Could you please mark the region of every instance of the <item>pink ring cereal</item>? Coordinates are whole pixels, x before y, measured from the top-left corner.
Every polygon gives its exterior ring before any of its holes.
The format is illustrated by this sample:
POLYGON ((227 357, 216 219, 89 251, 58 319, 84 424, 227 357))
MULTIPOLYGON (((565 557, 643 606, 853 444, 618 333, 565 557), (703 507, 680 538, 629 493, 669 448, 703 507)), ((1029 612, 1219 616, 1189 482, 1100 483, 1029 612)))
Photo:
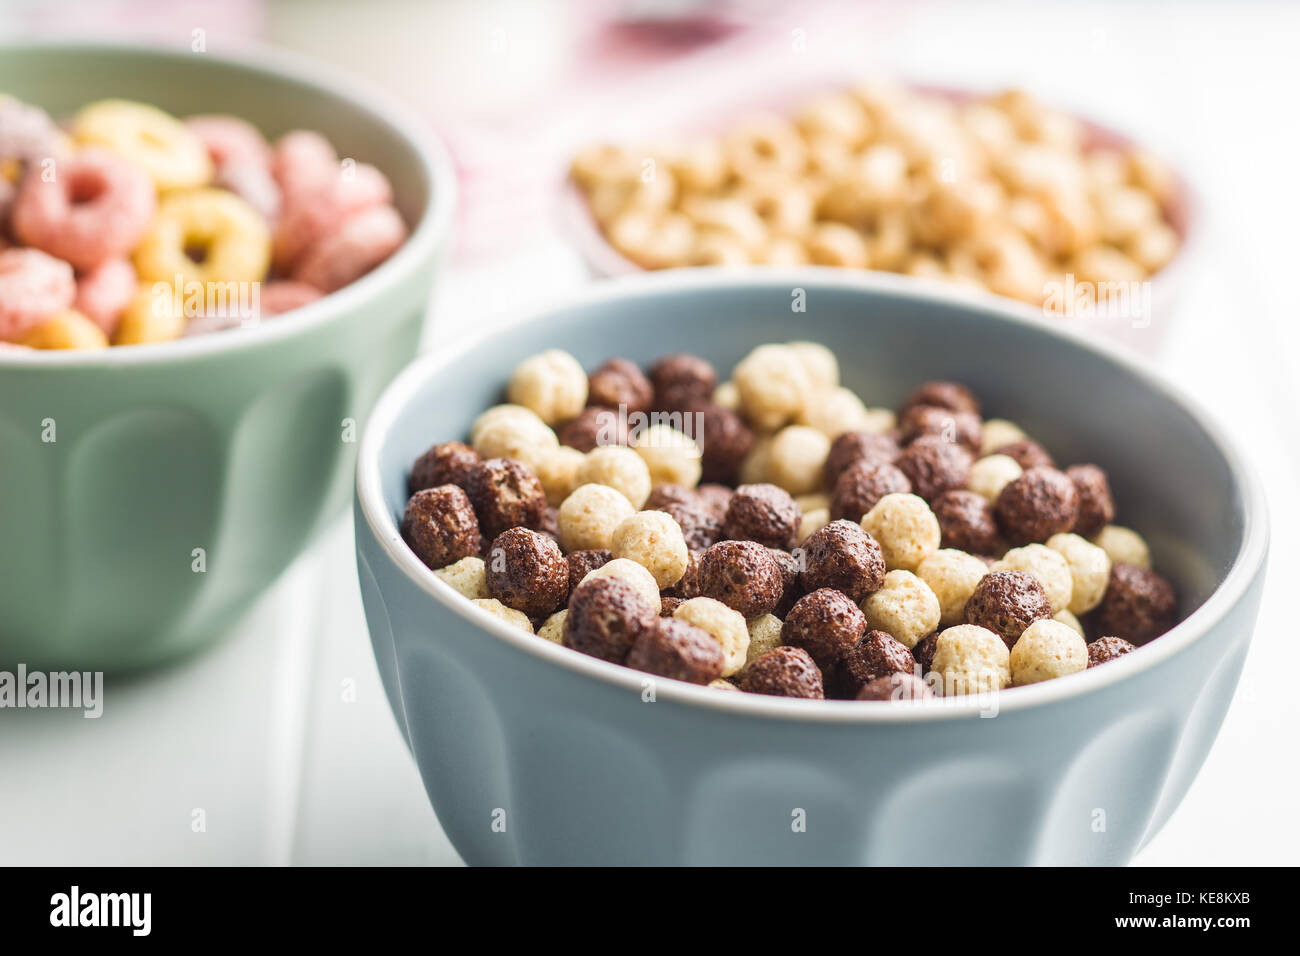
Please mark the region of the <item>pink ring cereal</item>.
POLYGON ((152 182, 140 169, 101 149, 85 149, 53 166, 54 177, 48 180, 43 169, 33 167, 24 175, 12 212, 12 230, 19 241, 65 260, 81 271, 90 269, 107 259, 127 255, 147 231, 157 206, 152 182))
POLYGON ((274 222, 279 218, 282 202, 281 190, 265 164, 252 161, 242 160, 226 163, 218 169, 214 182, 215 186, 230 191, 244 200, 269 222, 274 222))
POLYGON ((262 285, 260 292, 260 313, 264 317, 282 314, 304 306, 321 298, 324 293, 316 287, 303 282, 288 280, 276 280, 262 285))
POLYGON ((97 325, 109 336, 113 335, 123 312, 136 294, 137 280, 135 269, 127 259, 115 258, 106 260, 78 278, 74 308, 97 325))
POLYGON ((235 116, 214 114, 202 114, 185 117, 184 124, 204 145, 212 162, 218 171, 229 164, 256 163, 269 169, 271 151, 265 139, 257 128, 247 121, 235 116))
POLYGON ((14 248, 0 252, 0 339, 15 340, 49 316, 71 306, 77 290, 71 266, 38 250, 14 248))
POLYGON ((16 159, 26 161, 53 155, 59 151, 60 132, 48 114, 39 108, 19 101, 11 97, 0 95, 0 160, 16 159))
POLYGON ((316 188, 306 192, 286 191, 282 218, 277 225, 274 242, 274 262, 277 269, 291 274, 301 258, 306 255, 310 247, 342 226, 345 220, 356 213, 392 202, 392 190, 387 178, 373 166, 361 163, 346 173, 338 166, 334 167, 333 177, 322 181, 316 188))
POLYGON ((270 168, 273 177, 287 198, 294 199, 325 184, 339 173, 337 153, 327 139, 314 131, 296 130, 285 134, 276 142, 272 150, 270 168))
POLYGON ((308 283, 326 292, 332 292, 362 276, 389 257, 406 240, 407 228, 401 217, 391 205, 384 205, 358 212, 344 222, 340 228, 312 246, 292 273, 294 279, 308 283))

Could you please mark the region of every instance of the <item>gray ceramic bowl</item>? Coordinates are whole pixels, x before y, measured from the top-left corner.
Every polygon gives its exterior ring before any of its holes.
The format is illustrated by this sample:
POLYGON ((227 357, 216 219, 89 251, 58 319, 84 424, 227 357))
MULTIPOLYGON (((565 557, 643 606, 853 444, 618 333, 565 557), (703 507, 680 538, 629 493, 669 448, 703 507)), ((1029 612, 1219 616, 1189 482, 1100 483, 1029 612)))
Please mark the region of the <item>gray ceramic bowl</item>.
POLYGON ((264 51, 239 58, 146 47, 85 43, 0 45, 0 89, 64 117, 96 98, 121 97, 150 102, 174 113, 227 112, 245 117, 272 138, 295 127, 321 130, 343 155, 374 163, 392 180, 396 204, 413 231, 405 245, 374 271, 330 296, 257 327, 154 344, 79 352, 0 351, 0 544, 6 551, 0 578, 0 666, 129 671, 192 651, 223 634, 325 523, 335 519, 348 503, 358 430, 383 386, 415 356, 437 263, 451 231, 455 181, 449 158, 421 122, 363 85, 284 53, 264 51))
POLYGON ((685 272, 620 280, 467 347, 417 363, 393 384, 377 405, 359 450, 356 528, 359 570, 371 637, 388 695, 444 829, 469 863, 1123 864, 1158 831, 1182 798, 1211 746, 1237 683, 1255 619, 1267 546, 1267 518, 1258 482, 1229 440, 1182 394, 1113 349, 1023 318, 1018 312, 894 279, 812 270, 783 273, 685 272), (644 362, 671 350, 695 350, 726 370, 756 344, 797 338, 825 342, 837 352, 846 382, 872 404, 894 405, 919 379, 951 377, 967 382, 984 398, 988 414, 1014 418, 1065 461, 1096 461, 1108 467, 1123 521, 1148 537, 1156 565, 1176 581, 1187 618, 1172 631, 1123 659, 1075 676, 1002 692, 992 718, 971 698, 908 703, 812 702, 733 694, 660 679, 652 702, 643 699, 646 676, 574 652, 490 620, 433 575, 403 546, 397 526, 410 461, 430 443, 463 436, 476 413, 496 401, 515 361, 545 347, 565 347, 589 367, 615 353, 644 362), (807 312, 790 312, 795 288, 806 290, 807 312))

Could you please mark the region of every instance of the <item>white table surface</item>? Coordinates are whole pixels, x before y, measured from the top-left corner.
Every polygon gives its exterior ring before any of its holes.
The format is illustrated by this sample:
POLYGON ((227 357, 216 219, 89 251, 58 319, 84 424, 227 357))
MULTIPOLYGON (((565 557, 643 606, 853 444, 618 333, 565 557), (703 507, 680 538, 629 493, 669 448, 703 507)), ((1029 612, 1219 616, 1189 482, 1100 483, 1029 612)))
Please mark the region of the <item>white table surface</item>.
MULTIPOLYGON (((1286 678, 1300 671, 1300 650, 1291 603, 1300 566, 1290 539, 1300 527, 1299 335, 1292 279, 1296 272, 1295 225, 1300 208, 1290 97, 1300 82, 1291 47, 1300 15, 1272 4, 1223 10, 1202 5, 1100 5, 1066 15, 1053 5, 999 7, 996 18, 964 4, 935 4, 894 30, 876 55, 913 73, 919 61, 935 76, 992 84, 1021 80, 1139 130, 1142 116, 1159 116, 1160 138, 1201 186, 1208 212, 1199 264, 1158 365, 1193 391, 1242 439, 1263 476, 1272 508, 1273 550, 1259 626, 1236 699, 1211 754, 1183 804, 1136 864, 1294 864, 1300 849, 1300 817, 1293 810, 1298 773, 1291 743, 1300 703, 1286 678)), ((147 863, 459 864, 439 826, 384 700, 366 636, 353 568, 351 520, 342 521, 282 577, 227 640, 206 654, 130 683, 109 683, 103 718, 89 721, 74 712, 5 712, 0 720, 0 863, 67 864, 147 863), (191 825, 197 808, 204 812, 202 833, 191 825)), ((429 345, 434 348, 453 325, 491 329, 490 316, 585 282, 583 269, 556 236, 494 263, 450 271, 440 285, 429 345)))

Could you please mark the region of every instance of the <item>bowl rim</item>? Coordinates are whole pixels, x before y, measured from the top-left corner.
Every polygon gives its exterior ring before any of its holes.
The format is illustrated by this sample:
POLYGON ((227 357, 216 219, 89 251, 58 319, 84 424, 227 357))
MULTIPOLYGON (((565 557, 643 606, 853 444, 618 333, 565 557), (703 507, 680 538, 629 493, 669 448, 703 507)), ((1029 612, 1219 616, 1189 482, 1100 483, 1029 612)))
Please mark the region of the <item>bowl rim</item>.
MULTIPOLYGON (((948 284, 883 273, 860 273, 829 267, 757 267, 676 269, 602 281, 542 305, 516 311, 507 322, 454 347, 416 360, 389 385, 377 402, 363 432, 358 451, 356 502, 370 532, 396 568, 446 610, 513 647, 555 665, 639 695, 648 674, 579 653, 516 628, 480 611, 422 563, 406 545, 384 501, 377 455, 407 402, 442 368, 454 365, 462 355, 515 328, 571 310, 630 297, 664 295, 696 290, 816 287, 942 303, 980 312, 979 320, 1028 326, 1064 340, 1118 366, 1179 406, 1205 431, 1229 466, 1241 496, 1244 528, 1241 545, 1221 583, 1193 613, 1156 640, 1111 663, 1062 678, 1003 690, 996 695, 996 716, 1091 694, 1160 664, 1204 637, 1242 597, 1261 572, 1270 534, 1261 480, 1230 437, 1195 399, 1116 345, 1068 327, 1047 326, 1015 309, 948 284)), ((979 696, 930 699, 882 706, 877 702, 790 699, 743 693, 732 694, 666 678, 656 678, 656 699, 735 716, 839 724, 888 724, 977 717, 988 711, 988 700, 979 696)))
MULTIPOLYGON (((1076 120, 1098 146, 1150 149, 1167 162, 1175 182, 1175 197, 1172 203, 1179 211, 1181 223, 1174 227, 1181 241, 1172 259, 1146 280, 1168 297, 1184 280, 1202 240, 1203 205, 1200 190, 1183 164, 1169 160, 1169 151, 1124 127, 1097 119, 1093 114, 1075 106, 1044 103, 1076 120)), ((558 230, 597 276, 614 277, 687 268, 647 269, 616 250, 596 221, 589 202, 569 172, 576 153, 570 154, 554 186, 554 215, 558 230)), ((837 73, 807 77, 803 83, 786 84, 775 96, 735 95, 729 104, 723 99, 679 114, 682 121, 669 136, 690 137, 691 117, 704 118, 729 106, 734 114, 772 112, 787 116, 788 109, 815 96, 849 92, 865 78, 837 73)), ((897 78, 897 85, 909 91, 962 103, 997 94, 1007 86, 963 85, 905 76, 897 78)), ((1040 307, 981 289, 996 301, 1014 303, 1042 314, 1040 307)), ((897 274, 886 270, 848 270, 844 271, 897 274)))
MULTIPOLYGON (((0 349, 0 369, 37 370, 69 368, 108 368, 202 359, 231 352, 238 352, 299 334, 363 305, 375 292, 421 270, 429 257, 445 245, 451 232, 458 198, 458 186, 452 156, 428 123, 386 91, 370 81, 333 69, 314 59, 268 44, 248 43, 232 53, 203 53, 204 61, 242 69, 272 82, 295 82, 343 100, 387 126, 418 158, 421 174, 430 186, 416 227, 396 253, 355 282, 252 329, 225 330, 227 334, 198 335, 165 342, 92 350, 46 350, 0 349)), ((75 38, 0 39, 0 58, 11 51, 60 54, 117 54, 179 64, 192 62, 195 55, 184 48, 159 43, 75 38)))

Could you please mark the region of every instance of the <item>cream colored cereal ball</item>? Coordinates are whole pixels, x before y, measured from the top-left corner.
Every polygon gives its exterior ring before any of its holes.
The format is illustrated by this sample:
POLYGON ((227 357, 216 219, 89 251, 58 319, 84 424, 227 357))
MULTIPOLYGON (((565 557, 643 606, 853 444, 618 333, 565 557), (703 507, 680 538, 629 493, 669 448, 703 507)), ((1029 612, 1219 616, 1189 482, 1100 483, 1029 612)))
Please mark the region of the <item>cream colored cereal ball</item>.
POLYGON ((724 665, 722 676, 731 676, 746 665, 750 636, 746 622, 740 613, 719 601, 705 597, 696 597, 683 602, 674 611, 673 616, 703 629, 717 640, 724 652, 724 665))
POLYGON ((588 378, 580 363, 569 353, 559 349, 550 349, 527 358, 517 366, 511 376, 507 391, 508 401, 529 408, 550 426, 577 416, 586 406, 588 378))
POLYGON ((542 456, 533 469, 542 485, 549 505, 556 508, 583 482, 578 480, 579 471, 584 463, 586 456, 576 449, 568 446, 561 446, 542 456))
POLYGON ((768 467, 773 437, 769 435, 757 436, 750 450, 742 460, 738 470, 738 484, 753 484, 764 483, 768 481, 768 467))
POLYGON ((830 499, 829 495, 821 491, 817 491, 793 496, 802 511, 806 511, 829 508, 830 504, 830 499))
POLYGON ((814 533, 829 523, 829 509, 824 507, 803 511, 796 541, 801 544, 814 533))
POLYGON ((469 556, 432 572, 458 592, 471 600, 486 599, 491 596, 486 581, 486 569, 485 562, 477 556, 469 556))
POLYGON ((1010 652, 1009 658, 1013 684, 1018 685, 1029 684, 1064 676, 1084 670, 1088 664, 1088 652, 1083 636, 1064 623, 1047 619, 1034 622, 1025 629, 1010 652))
POLYGON ((529 409, 521 405, 506 403, 493 406, 481 413, 475 420, 470 431, 470 445, 477 443, 480 433, 489 426, 505 420, 518 420, 522 419, 545 425, 536 414, 529 409))
POLYGON ((967 489, 978 494, 991 502, 995 502, 998 496, 1006 485, 1020 477, 1024 470, 1016 460, 1006 455, 994 454, 980 458, 972 465, 967 482, 967 489))
POLYGON ((923 560, 917 570, 917 575, 927 584, 937 597, 940 607, 940 624, 947 627, 964 621, 965 607, 975 588, 988 571, 987 565, 978 557, 957 549, 948 548, 935 551, 923 560))
POLYGON ((1036 578, 1044 589, 1053 613, 1069 608, 1072 596, 1073 582, 1070 566, 1064 555, 1042 544, 1035 543, 1007 551, 1001 560, 995 563, 991 571, 1012 570, 1024 572, 1036 578))
POLYGON ((740 688, 734 683, 724 678, 715 678, 706 685, 707 687, 720 690, 740 692, 740 688))
POLYGON ((877 429, 869 426, 869 413, 859 397, 847 388, 839 387, 810 397, 796 418, 797 423, 816 429, 832 440, 847 431, 877 429))
POLYGON ((1085 635, 1084 629, 1078 618, 1068 610, 1063 610, 1053 615, 1052 619, 1069 627, 1081 636, 1085 635))
POLYGON ((618 557, 585 575, 582 580, 607 577, 625 581, 633 586, 650 604, 658 612, 662 607, 660 589, 654 576, 646 567, 634 560, 618 557))
POLYGON ((868 407, 865 411, 865 417, 861 429, 879 434, 884 434, 896 428, 897 424, 897 416, 891 409, 879 407, 868 407))
POLYGON ((734 412, 739 412, 741 408, 741 401, 738 388, 731 380, 718 384, 712 395, 712 399, 715 404, 734 412))
POLYGON ((938 676, 936 690, 945 696, 992 692, 1007 687, 1011 680, 1010 653, 1001 637, 992 631, 975 625, 964 624, 948 628, 938 635, 931 671, 938 676))
POLYGON ((919 641, 937 628, 940 622, 941 611, 939 599, 923 579, 909 571, 893 570, 886 574, 882 587, 865 598, 860 605, 869 629, 884 630, 910 649, 919 641))
POLYGON ((622 493, 635 508, 639 509, 645 502, 651 491, 651 474, 647 463, 637 451, 621 445, 598 446, 587 453, 575 476, 577 485, 592 483, 608 486, 622 493))
POLYGON ((986 457, 1001 448, 1027 438, 1026 433, 1017 425, 1007 420, 994 418, 986 420, 981 426, 980 449, 980 454, 986 457))
POLYGON ((781 631, 783 623, 781 619, 772 614, 768 613, 748 621, 749 639, 745 667, 767 652, 782 646, 781 631))
POLYGON ((1046 546, 1060 553, 1067 561, 1072 577, 1072 595, 1067 608, 1073 614, 1083 614, 1093 609, 1100 603, 1108 585, 1112 561, 1102 548, 1073 533, 1059 533, 1047 539, 1046 546))
POLYGON ((558 644, 562 642, 563 626, 568 613, 567 608, 557 611, 549 616, 537 632, 538 636, 558 644))
POLYGON ((1091 541, 1104 550, 1113 564, 1128 564, 1150 569, 1150 554, 1148 546, 1144 539, 1135 531, 1126 527, 1114 525, 1107 525, 1091 541))
POLYGON ((768 480, 794 495, 802 495, 813 491, 822 485, 825 462, 830 450, 831 440, 823 432, 807 426, 791 425, 783 428, 773 437, 767 465, 768 480))
POLYGON ((924 499, 912 494, 892 493, 883 497, 861 520, 861 527, 879 543, 888 569, 916 570, 924 559, 939 548, 941 533, 937 519, 924 499))
POLYGON ((807 368, 787 345, 762 345, 750 352, 736 367, 733 374, 733 380, 739 392, 744 413, 749 420, 760 429, 773 430, 795 419, 802 410, 813 387, 807 368))
POLYGON ((838 360, 830 349, 821 343, 806 341, 788 342, 787 347, 796 360, 803 366, 812 388, 827 391, 837 388, 839 384, 839 371, 838 360))
POLYGON ((702 471, 701 449, 693 439, 680 431, 666 424, 657 424, 645 429, 636 440, 636 451, 643 459, 649 470, 652 486, 667 484, 678 484, 691 489, 699 483, 702 471))
POLYGON ((626 518, 635 513, 635 509, 622 493, 606 485, 592 483, 578 486, 559 506, 557 520, 561 544, 566 552, 590 549, 609 549, 615 528, 626 518))
POLYGON ((535 471, 559 445, 555 432, 539 419, 520 416, 509 416, 492 421, 478 430, 473 446, 482 458, 508 458, 517 460, 535 471))
POLYGON ((472 602, 475 606, 500 619, 509 625, 514 626, 530 634, 534 633, 529 617, 522 612, 507 606, 498 600, 491 598, 486 599, 476 599, 472 602))
POLYGON ((678 582, 688 569, 689 553, 682 530, 674 518, 666 512, 653 510, 639 512, 623 520, 613 531, 611 550, 615 558, 625 558, 636 562, 650 571, 660 590, 678 582))

